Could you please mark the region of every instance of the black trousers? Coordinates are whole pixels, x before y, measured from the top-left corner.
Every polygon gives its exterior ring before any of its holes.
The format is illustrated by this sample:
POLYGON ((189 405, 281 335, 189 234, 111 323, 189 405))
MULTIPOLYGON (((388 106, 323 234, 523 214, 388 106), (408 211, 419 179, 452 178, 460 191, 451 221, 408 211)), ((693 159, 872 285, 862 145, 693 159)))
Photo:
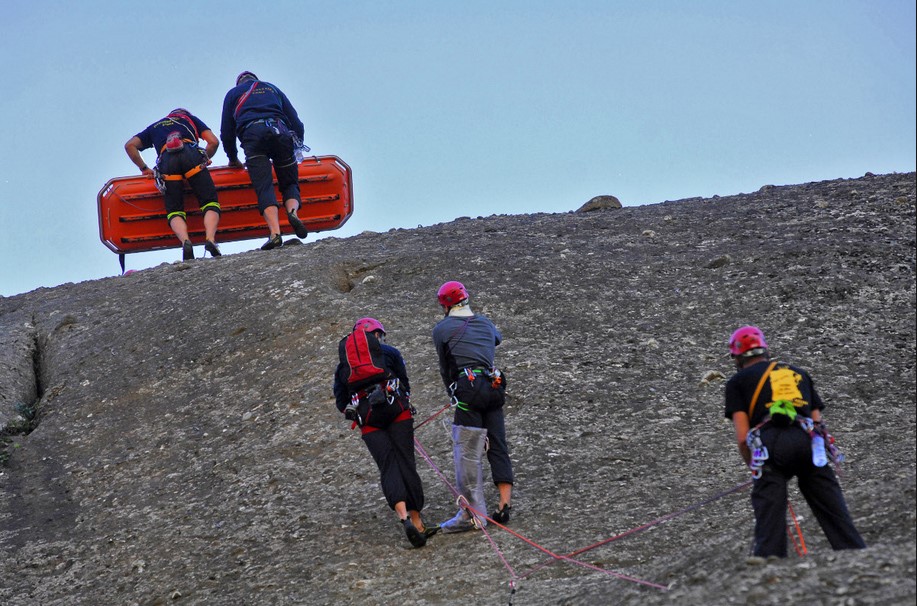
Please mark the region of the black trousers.
POLYGON ((301 200, 298 178, 298 165, 295 159, 292 135, 285 125, 279 121, 264 122, 260 121, 245 127, 240 136, 240 143, 245 153, 247 170, 257 196, 259 209, 262 214, 267 207, 282 205, 283 201, 290 199, 301 200), (281 196, 279 203, 272 179, 276 173, 277 187, 281 196))
POLYGON ((829 465, 818 467, 812 463, 811 438, 798 424, 786 428, 768 426, 761 430, 761 438, 769 453, 769 458, 762 471, 762 476, 754 482, 751 499, 756 521, 753 555, 764 557, 772 555, 786 557, 788 544, 786 520, 788 492, 788 483, 795 475, 800 490, 831 545, 835 550, 865 548, 865 543, 852 522, 841 488, 833 471, 829 465))
POLYGON ((414 451, 414 437, 413 418, 393 423, 386 428, 363 434, 362 437, 380 472, 381 487, 389 507, 393 509, 396 503, 404 501, 408 510, 421 511, 424 505, 424 495, 420 476, 417 472, 414 451))
POLYGON ((479 376, 472 383, 462 374, 456 382, 455 395, 463 405, 457 406, 453 418, 453 423, 461 426, 486 429, 488 443, 487 458, 491 468, 491 475, 494 483, 514 483, 514 476, 505 429, 504 404, 504 395, 503 390, 492 387, 490 382, 479 376))
MULTIPOLYGON (((162 175, 182 175, 205 162, 206 158, 196 146, 191 144, 185 144, 179 152, 164 152, 158 157, 157 166, 162 175)), ((216 188, 208 170, 205 168, 186 179, 198 201, 199 205, 202 209, 220 212, 216 188)), ((167 213, 167 220, 171 220, 175 215, 184 215, 184 180, 167 180, 165 184, 164 200, 167 213)))

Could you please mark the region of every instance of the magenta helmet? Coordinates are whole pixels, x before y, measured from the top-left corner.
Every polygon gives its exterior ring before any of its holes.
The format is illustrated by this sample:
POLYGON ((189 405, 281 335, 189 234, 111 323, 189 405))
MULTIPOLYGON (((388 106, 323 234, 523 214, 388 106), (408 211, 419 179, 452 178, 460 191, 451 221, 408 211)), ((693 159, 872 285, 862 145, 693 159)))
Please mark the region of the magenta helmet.
POLYGON ((443 284, 439 289, 437 294, 440 305, 447 307, 451 307, 456 305, 463 301, 468 299, 468 293, 463 284, 457 281, 450 281, 443 284))
POLYGON ((758 328, 754 326, 745 326, 736 330, 730 338, 729 343, 730 354, 734 357, 747 357, 764 354, 768 347, 763 332, 758 328))
POLYGON ((357 321, 354 326, 354 331, 361 329, 365 332, 373 332, 380 331, 384 335, 386 332, 382 323, 375 319, 370 317, 364 317, 357 321))

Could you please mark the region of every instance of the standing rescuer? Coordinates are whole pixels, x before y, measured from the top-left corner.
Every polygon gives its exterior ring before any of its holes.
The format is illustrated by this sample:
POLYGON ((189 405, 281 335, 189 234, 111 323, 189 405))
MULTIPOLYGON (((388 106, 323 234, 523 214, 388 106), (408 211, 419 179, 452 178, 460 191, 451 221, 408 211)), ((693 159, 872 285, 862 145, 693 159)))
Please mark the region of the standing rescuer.
POLYGON ((177 107, 165 117, 150 125, 125 143, 125 151, 131 160, 144 175, 157 178, 157 186, 163 195, 169 225, 183 246, 183 260, 194 259, 193 247, 188 230, 184 205, 184 182, 187 181, 198 200, 202 212, 205 231, 205 248, 213 257, 222 256, 215 242, 221 211, 214 183, 207 167, 219 146, 219 140, 205 123, 185 109, 177 107), (140 152, 151 147, 157 152, 156 172, 147 166, 140 152), (198 146, 198 140, 203 140, 207 146, 203 149, 198 146))
POLYGON ((514 478, 505 431, 503 407, 505 399, 506 377, 494 364, 495 347, 501 343, 502 335, 489 318, 471 311, 468 292, 460 282, 448 281, 439 288, 436 298, 446 316, 434 326, 433 341, 438 354, 440 374, 455 407, 452 432, 456 487, 463 502, 456 516, 441 525, 443 533, 462 532, 486 526, 482 461, 485 448, 491 469, 492 478, 499 492, 499 506, 489 517, 501 524, 509 523, 514 478), (470 506, 479 516, 469 512, 466 505, 470 506))
POLYGON ((786 509, 788 481, 795 476, 801 493, 809 505, 832 547, 837 550, 865 548, 865 544, 854 525, 835 474, 825 460, 825 454, 820 445, 834 443, 822 419, 823 403, 809 374, 796 366, 771 360, 765 338, 759 327, 745 326, 733 332, 729 342, 729 350, 738 371, 728 380, 725 390, 725 416, 733 421, 739 453, 752 470, 754 481, 751 498, 755 519, 753 555, 787 557, 786 509))
POLYGON ((286 95, 275 85, 260 80, 252 72, 244 71, 237 77, 236 86, 229 90, 224 98, 220 135, 230 166, 238 167, 242 165, 238 158, 236 143, 237 136, 245 153, 248 173, 257 195, 259 209, 269 229, 270 235, 262 250, 270 250, 283 245, 279 220, 278 204, 273 184, 273 173, 276 173, 277 182, 288 219, 298 238, 305 238, 309 233, 296 213, 301 206, 294 136, 301 142, 304 136, 304 125, 286 95))
POLYGON ((366 316, 356 322, 350 335, 344 338, 339 346, 341 360, 335 372, 333 387, 337 407, 353 425, 360 427, 362 438, 378 468, 383 493, 390 508, 395 511, 404 528, 407 538, 414 547, 421 547, 439 530, 439 526, 425 526, 420 513, 424 505, 424 493, 421 479, 417 471, 414 450, 413 408, 410 403, 410 386, 405 364, 400 352, 394 347, 385 343, 385 330, 380 321, 366 316), (383 372, 355 383, 360 367, 369 366, 383 372))

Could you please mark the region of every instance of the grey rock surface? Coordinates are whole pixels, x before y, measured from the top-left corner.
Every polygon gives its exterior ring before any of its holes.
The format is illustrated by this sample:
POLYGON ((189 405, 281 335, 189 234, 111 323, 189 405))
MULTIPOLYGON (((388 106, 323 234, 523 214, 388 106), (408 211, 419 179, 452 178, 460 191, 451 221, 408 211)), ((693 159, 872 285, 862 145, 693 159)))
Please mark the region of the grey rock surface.
POLYGON ((620 201, 616 196, 610 195, 603 195, 599 196, 595 196, 577 210, 577 212, 589 212, 593 211, 617 208, 621 208, 623 207, 620 201))
MULTIPOLYGON (((170 264, 120 276, 0 298, 0 603, 11 606, 95 604, 313 605, 318 604, 914 604, 915 584, 915 173, 760 188, 754 193, 578 213, 462 218, 449 223, 170 264), (377 472, 363 444, 334 407, 330 388, 338 340, 361 315, 377 316, 405 357, 419 414, 417 439, 430 459, 417 459, 427 494, 426 520, 440 522, 453 514, 448 414, 429 333, 440 315, 434 292, 448 278, 466 283, 474 310, 489 314, 505 335, 497 360, 509 377, 507 423, 517 478, 511 529, 433 537, 424 549, 411 549, 382 497, 377 472), (869 547, 863 551, 833 552, 796 489, 790 494, 810 554, 778 560, 749 559, 752 519, 744 469, 722 410, 723 381, 733 372, 725 344, 731 331, 747 322, 763 327, 776 356, 809 369, 827 404, 826 418, 848 460, 840 476, 852 514, 869 547)), ((487 484, 488 503, 496 504, 495 489, 487 484)))

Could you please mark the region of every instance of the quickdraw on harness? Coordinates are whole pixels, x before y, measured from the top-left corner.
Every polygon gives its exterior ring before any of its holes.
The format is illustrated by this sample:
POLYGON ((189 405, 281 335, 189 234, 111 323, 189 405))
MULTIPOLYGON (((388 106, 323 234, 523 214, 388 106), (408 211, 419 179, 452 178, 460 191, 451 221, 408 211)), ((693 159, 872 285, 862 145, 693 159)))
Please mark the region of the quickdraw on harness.
POLYGON ((762 475, 762 469, 769 456, 768 450, 761 440, 760 434, 760 430, 766 422, 757 426, 753 429, 749 431, 746 437, 746 443, 751 453, 751 458, 749 465, 753 479, 758 480, 762 475))
MULTIPOLYGON (((504 379, 501 371, 496 367, 491 367, 487 369, 481 368, 466 367, 459 370, 459 379, 463 374, 472 386, 478 374, 486 379, 494 389, 498 389, 503 383, 504 379)), ((457 384, 457 380, 450 384, 448 389, 451 397, 451 405, 464 411, 468 410, 468 404, 460 401, 456 396, 457 384)))

